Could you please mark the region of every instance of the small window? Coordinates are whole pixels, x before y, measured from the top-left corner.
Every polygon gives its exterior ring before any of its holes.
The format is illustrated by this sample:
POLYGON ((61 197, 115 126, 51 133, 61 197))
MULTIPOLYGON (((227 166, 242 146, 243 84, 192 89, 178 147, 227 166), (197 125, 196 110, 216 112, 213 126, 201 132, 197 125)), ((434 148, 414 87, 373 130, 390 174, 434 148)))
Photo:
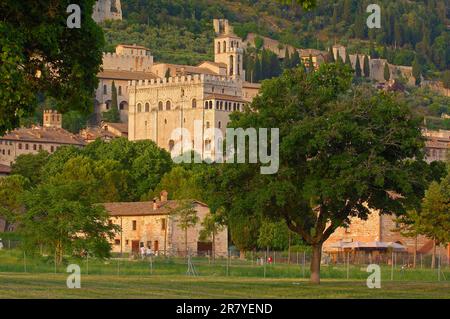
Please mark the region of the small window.
POLYGON ((19 143, 18 146, 18 147, 21 151, 22 147, 22 143, 19 143))
POLYGON ((115 239, 115 245, 120 245, 120 239, 115 239))
POLYGON ((221 121, 219 121, 218 124, 218 128, 221 128, 221 121))
POLYGON ((42 150, 42 145, 39 145, 39 150, 42 150))
POLYGON ((161 100, 158 104, 158 109, 159 111, 163 111, 163 103, 161 100))
POLYGON ((103 94, 105 94, 106 96, 107 92, 107 85, 104 85, 103 88, 103 94))
POLYGON ((166 219, 164 218, 162 219, 161 220, 161 230, 166 230, 166 219))
POLYGON ((150 111, 150 107, 149 103, 146 103, 145 106, 145 112, 149 112, 150 111))
POLYGON ((206 128, 210 128, 210 123, 208 120, 206 123, 206 128))
POLYGON ((50 149, 50 150, 53 154, 54 150, 54 146, 51 146, 50 149))
POLYGON ((128 247, 129 243, 129 240, 126 240, 126 244, 128 247))
POLYGON ((37 145, 35 144, 33 144, 33 150, 37 150, 37 145))
POLYGON ((137 111, 138 113, 142 112, 142 106, 139 102, 137 105, 137 111))
POLYGON ((168 101, 166 103, 166 110, 170 110, 171 108, 171 103, 172 102, 168 101))
POLYGON ((27 144, 25 144, 25 150, 29 150, 29 145, 27 144))
POLYGON ((122 94, 122 88, 120 85, 118 88, 118 95, 121 96, 122 94))
POLYGON ((137 228, 137 224, 136 220, 133 220, 132 223, 132 230, 136 230, 137 228))
POLYGON ((197 101, 198 100, 194 99, 192 101, 192 108, 196 108, 197 106, 197 101))

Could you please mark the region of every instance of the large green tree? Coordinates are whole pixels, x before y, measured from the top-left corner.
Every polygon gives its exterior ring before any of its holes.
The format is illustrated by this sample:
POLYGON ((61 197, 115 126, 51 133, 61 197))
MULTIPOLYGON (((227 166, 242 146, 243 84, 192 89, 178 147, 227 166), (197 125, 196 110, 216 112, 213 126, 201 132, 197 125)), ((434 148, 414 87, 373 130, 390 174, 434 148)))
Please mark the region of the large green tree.
POLYGON ((434 243, 432 257, 432 268, 434 268, 436 264, 435 260, 436 258, 436 246, 441 245, 447 245, 450 241, 450 173, 440 183, 436 182, 432 182, 425 194, 422 205, 422 210, 419 219, 419 232, 427 237, 432 239, 434 243))
POLYGON ((109 241, 119 229, 108 222, 108 215, 103 206, 94 204, 96 200, 94 184, 91 179, 75 178, 70 179, 60 174, 45 183, 38 186, 27 193, 24 197, 26 212, 17 218, 19 225, 19 231, 22 235, 24 240, 24 247, 28 250, 34 251, 38 246, 42 247, 49 253, 55 255, 55 260, 59 265, 63 260, 64 255, 81 255, 88 253, 94 256, 105 257, 109 256, 111 247, 109 241))
POLYGON ((0 45, 2 52, 0 59, 0 134, 19 126, 21 118, 31 116, 38 102, 38 93, 57 98, 60 111, 75 109, 87 112, 92 110, 92 97, 98 82, 97 76, 102 60, 103 37, 102 30, 91 18, 94 0, 82 0, 77 2, 81 8, 81 28, 68 29, 67 20, 69 15, 66 11, 68 6, 74 2, 69 0, 53 1, 49 0, 37 1, 21 1, 5 0, 0 2, 0 45))
POLYGON ((367 218, 373 208, 385 213, 401 214, 410 206, 419 202, 417 195, 423 193, 424 181, 420 172, 426 164, 422 161, 424 144, 420 129, 420 120, 413 115, 407 105, 400 102, 393 96, 368 88, 351 88, 351 69, 339 64, 323 64, 317 72, 306 74, 301 68, 287 71, 281 77, 264 82, 260 94, 245 112, 232 115, 231 127, 279 128, 280 139, 279 150, 279 169, 276 174, 262 175, 260 171, 262 164, 235 164, 227 163, 217 167, 216 180, 228 190, 226 196, 222 196, 222 204, 230 216, 247 216, 254 213, 278 220, 283 219, 291 230, 300 235, 305 242, 312 246, 311 279, 312 283, 319 283, 322 243, 339 227, 348 225, 351 217, 367 218), (403 196, 391 197, 393 191, 403 196))
POLYGON ((25 191, 29 185, 29 181, 25 177, 18 175, 12 175, 4 178, 0 178, 0 219, 3 219, 4 225, 3 229, 0 228, 0 232, 8 231, 10 225, 17 221, 17 218, 19 214, 23 213, 24 209, 22 198, 25 191))

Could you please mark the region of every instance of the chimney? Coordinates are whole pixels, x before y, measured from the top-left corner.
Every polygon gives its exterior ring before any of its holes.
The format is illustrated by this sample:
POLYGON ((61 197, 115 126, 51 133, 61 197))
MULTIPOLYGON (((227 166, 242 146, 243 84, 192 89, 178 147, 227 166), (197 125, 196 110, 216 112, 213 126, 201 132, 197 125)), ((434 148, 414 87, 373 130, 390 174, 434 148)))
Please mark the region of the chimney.
POLYGON ((166 202, 168 198, 168 192, 166 190, 162 190, 160 194, 161 202, 166 202))
POLYGON ((153 200, 153 210, 157 210, 158 206, 157 204, 157 200, 155 197, 153 200))

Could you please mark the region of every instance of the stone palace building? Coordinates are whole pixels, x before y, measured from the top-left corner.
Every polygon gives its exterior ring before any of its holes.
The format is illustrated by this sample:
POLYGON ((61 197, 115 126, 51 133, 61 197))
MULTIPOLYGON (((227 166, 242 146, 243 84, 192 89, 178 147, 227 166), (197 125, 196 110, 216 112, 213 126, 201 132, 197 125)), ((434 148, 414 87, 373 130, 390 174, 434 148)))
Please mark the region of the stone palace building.
POLYGON ((196 66, 165 63, 155 63, 149 49, 135 45, 118 45, 115 53, 105 53, 103 57, 103 70, 99 74, 100 83, 96 92, 95 109, 98 116, 111 108, 111 88, 113 80, 118 93, 118 104, 122 121, 128 123, 128 137, 130 141, 151 139, 161 147, 171 151, 178 142, 186 146, 183 151, 194 147, 203 158, 214 158, 214 129, 221 130, 224 136, 231 112, 240 110, 259 93, 260 84, 246 82, 243 66, 243 48, 242 39, 234 34, 232 26, 224 19, 213 19, 216 36, 214 42, 214 61, 205 61, 196 66), (187 130, 189 138, 184 135, 177 138, 171 137, 175 129, 187 130), (194 136, 195 122, 199 128, 194 136))

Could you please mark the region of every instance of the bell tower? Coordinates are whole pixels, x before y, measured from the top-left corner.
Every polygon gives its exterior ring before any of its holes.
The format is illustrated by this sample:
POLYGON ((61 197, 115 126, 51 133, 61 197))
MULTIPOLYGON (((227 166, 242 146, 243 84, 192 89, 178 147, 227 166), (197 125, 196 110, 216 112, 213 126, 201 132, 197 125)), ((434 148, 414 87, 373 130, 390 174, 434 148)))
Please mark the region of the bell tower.
POLYGON ((217 63, 223 63, 227 65, 227 76, 243 80, 245 76, 243 68, 243 51, 241 38, 234 34, 232 27, 226 19, 214 19, 213 22, 216 36, 214 42, 215 57, 214 60, 217 63))

